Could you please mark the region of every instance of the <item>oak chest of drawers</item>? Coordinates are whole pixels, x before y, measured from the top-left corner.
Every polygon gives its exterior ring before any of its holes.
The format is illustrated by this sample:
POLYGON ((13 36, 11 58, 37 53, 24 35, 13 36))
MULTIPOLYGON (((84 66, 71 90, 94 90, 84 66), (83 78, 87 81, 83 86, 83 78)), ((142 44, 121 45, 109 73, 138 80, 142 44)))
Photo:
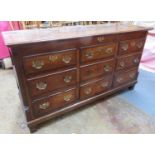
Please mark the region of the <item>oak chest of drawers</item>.
POLYGON ((41 123, 52 118, 97 100, 126 88, 133 88, 137 81, 138 67, 141 57, 147 34, 148 28, 140 27, 129 25, 116 25, 114 24, 109 26, 105 25, 91 26, 77 26, 47 29, 14 31, 10 32, 4 32, 3 34, 6 45, 10 48, 14 70, 17 76, 17 83, 19 90, 19 94, 26 116, 28 126, 31 132, 35 131, 36 127, 41 123))

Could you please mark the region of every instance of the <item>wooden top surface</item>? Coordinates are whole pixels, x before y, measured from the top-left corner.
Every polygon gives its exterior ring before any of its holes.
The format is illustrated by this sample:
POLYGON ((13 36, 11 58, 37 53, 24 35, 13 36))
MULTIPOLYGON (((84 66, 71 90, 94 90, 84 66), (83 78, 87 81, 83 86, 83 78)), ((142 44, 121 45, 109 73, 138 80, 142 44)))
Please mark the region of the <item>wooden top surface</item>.
POLYGON ((123 33, 127 32, 142 31, 146 31, 151 29, 152 28, 141 27, 133 25, 129 25, 113 24, 105 24, 103 25, 99 25, 79 26, 68 26, 52 28, 42 29, 21 30, 13 31, 7 31, 2 33, 4 40, 6 45, 16 45, 21 44, 34 43, 48 41, 59 40, 77 38, 91 36, 101 35, 110 34, 123 33))

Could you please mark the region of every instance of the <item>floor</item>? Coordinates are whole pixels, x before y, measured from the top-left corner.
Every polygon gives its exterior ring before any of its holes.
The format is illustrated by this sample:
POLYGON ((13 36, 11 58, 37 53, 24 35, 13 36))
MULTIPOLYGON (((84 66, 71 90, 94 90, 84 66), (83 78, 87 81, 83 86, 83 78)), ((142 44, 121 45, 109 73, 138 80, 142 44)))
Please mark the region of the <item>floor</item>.
POLYGON ((155 95, 154 97, 155 89, 155 73, 149 72, 144 70, 140 70, 140 74, 138 78, 138 83, 135 87, 133 91, 127 91, 123 92, 120 96, 122 99, 127 101, 144 111, 149 114, 155 117, 155 95))
MULTIPOLYGON (((131 91, 123 92, 104 100, 99 101, 94 104, 89 105, 69 113, 65 115, 47 122, 41 125, 39 129, 34 133, 39 134, 49 133, 54 134, 60 134, 89 133, 124 133, 155 133, 155 109, 151 108, 155 106, 153 106, 153 97, 149 101, 150 96, 144 96, 146 92, 147 93, 153 89, 153 85, 148 88, 141 79, 140 79, 135 89, 136 90, 131 91), (146 88, 145 93, 143 89, 142 95, 139 90, 146 88), (144 98, 140 99, 141 94, 144 98), (151 112, 150 113, 150 109, 153 109, 151 112), (139 86, 140 83, 143 86, 139 86), (139 101, 137 105, 137 100, 139 101), (145 108, 147 109, 145 112, 145 108)), ((0 123, 0 133, 7 133, 28 134, 29 131, 25 124, 25 119, 20 103, 18 96, 18 91, 15 79, 12 70, 0 70, 0 123)), ((140 72, 140 77, 144 75, 140 72)), ((151 80, 148 78, 148 83, 151 80)))

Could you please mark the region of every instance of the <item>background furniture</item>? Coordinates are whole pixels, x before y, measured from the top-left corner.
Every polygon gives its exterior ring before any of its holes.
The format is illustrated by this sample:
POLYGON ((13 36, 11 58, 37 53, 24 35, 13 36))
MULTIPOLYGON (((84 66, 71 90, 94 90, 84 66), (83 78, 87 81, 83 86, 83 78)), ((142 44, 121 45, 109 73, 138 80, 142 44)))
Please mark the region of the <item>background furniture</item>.
POLYGON ((12 65, 9 52, 9 48, 5 46, 4 41, 2 36, 2 32, 6 31, 10 31, 15 30, 22 29, 22 26, 20 22, 12 21, 14 22, 10 21, 0 21, 0 67, 1 65, 3 69, 12 67, 12 65))
POLYGON ((98 24, 113 23, 119 23, 119 21, 23 21, 21 22, 23 29, 27 29, 42 28, 50 28, 54 27, 67 26, 82 25, 94 25, 98 24))

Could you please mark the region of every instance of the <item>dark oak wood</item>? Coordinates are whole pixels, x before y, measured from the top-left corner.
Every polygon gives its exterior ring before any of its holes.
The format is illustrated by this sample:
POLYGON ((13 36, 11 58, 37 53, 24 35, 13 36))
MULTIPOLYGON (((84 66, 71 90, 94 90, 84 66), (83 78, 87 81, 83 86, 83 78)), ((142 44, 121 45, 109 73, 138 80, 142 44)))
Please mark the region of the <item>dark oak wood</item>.
POLYGON ((138 66, 141 58, 141 52, 139 53, 133 54, 122 56, 117 58, 117 62, 116 69, 117 70, 127 69, 131 67, 135 67, 138 66))
POLYGON ((28 80, 28 87, 31 96, 34 97, 41 95, 46 95, 47 92, 49 92, 62 88, 67 87, 72 85, 76 85, 77 81, 77 70, 78 69, 75 68, 71 69, 63 71, 50 74, 45 74, 41 76, 29 79, 28 80))
MULTIPOLYGON (((121 34, 120 37, 121 40, 125 38, 133 38, 137 38, 134 36, 140 37, 145 36, 147 31, 152 29, 153 28, 149 28, 132 25, 114 24, 108 25, 110 24, 101 25, 83 26, 76 26, 64 27, 60 27, 49 29, 43 29, 27 30, 23 30, 7 32, 3 32, 3 33, 5 36, 5 43, 10 46, 13 45, 13 46, 16 45, 22 44, 37 43, 49 41, 55 41, 53 40, 59 41, 57 40, 72 39, 86 37, 100 35, 104 35, 104 38, 109 38, 105 40, 110 42, 111 38, 109 35, 114 34, 121 34), (129 37, 128 36, 123 34, 129 32, 130 33, 129 37), (135 34, 130 32, 136 32, 135 34)), ((100 39, 96 38, 98 43, 99 42, 103 41, 103 39, 100 39)))
POLYGON ((121 85, 122 84, 126 83, 130 81, 132 81, 137 78, 138 73, 137 68, 133 68, 135 69, 131 68, 133 69, 122 71, 124 72, 116 72, 114 80, 114 87, 117 86, 121 85))
POLYGON ((109 60, 96 62, 95 63, 81 66, 80 71, 80 80, 83 81, 89 80, 97 77, 106 75, 113 72, 114 71, 115 61, 114 59, 107 59, 109 60))
POLYGON ((96 95, 101 93, 109 89, 110 87, 111 89, 112 80, 112 76, 110 75, 108 76, 104 76, 104 78, 99 80, 87 83, 83 85, 81 85, 80 90, 80 99, 82 99, 82 100, 96 95))
POLYGON ((34 103, 33 101, 33 105, 34 115, 38 117, 39 116, 41 116, 52 112, 56 110, 64 107, 71 104, 73 102, 77 100, 77 89, 75 88, 71 89, 70 89, 63 92, 59 92, 55 94, 53 94, 49 97, 35 101, 34 103))
POLYGON ((106 26, 81 26, 57 28, 42 30, 31 30, 8 32, 4 32, 3 34, 6 45, 11 48, 11 55, 14 67, 13 66, 17 79, 17 84, 19 88, 19 93, 26 116, 27 120, 27 124, 30 129, 30 132, 34 132, 37 128, 39 124, 50 119, 90 103, 126 88, 132 89, 137 81, 138 72, 138 68, 142 53, 146 38, 147 32, 150 28, 139 27, 130 25, 117 25, 106 26))
POLYGON ((91 46, 84 48, 82 48, 81 51, 81 62, 88 62, 101 59, 110 57, 114 56, 117 48, 117 44, 115 43, 111 43, 109 44, 100 45, 89 47, 91 46))
POLYGON ((33 126, 34 126, 49 120, 55 117, 57 117, 75 109, 79 108, 88 104, 94 103, 95 101, 106 98, 107 97, 122 90, 127 89, 131 86, 134 86, 137 82, 137 80, 135 80, 131 82, 125 84, 111 89, 107 91, 102 93, 95 96, 93 96, 85 100, 80 101, 70 105, 71 106, 67 106, 56 111, 47 115, 37 118, 36 119, 29 122, 28 121, 28 126, 29 128, 33 128, 33 126))
POLYGON ((76 59, 77 55, 76 50, 74 50, 70 49, 72 50, 58 51, 54 51, 50 53, 41 54, 29 56, 25 56, 23 62, 25 73, 28 74, 37 72, 38 73, 44 71, 51 70, 55 69, 62 68, 69 66, 75 66, 76 64, 76 59))
POLYGON ((138 52, 142 50, 145 42, 145 38, 140 39, 129 40, 121 41, 120 43, 119 50, 119 54, 128 54, 132 52, 138 52))

